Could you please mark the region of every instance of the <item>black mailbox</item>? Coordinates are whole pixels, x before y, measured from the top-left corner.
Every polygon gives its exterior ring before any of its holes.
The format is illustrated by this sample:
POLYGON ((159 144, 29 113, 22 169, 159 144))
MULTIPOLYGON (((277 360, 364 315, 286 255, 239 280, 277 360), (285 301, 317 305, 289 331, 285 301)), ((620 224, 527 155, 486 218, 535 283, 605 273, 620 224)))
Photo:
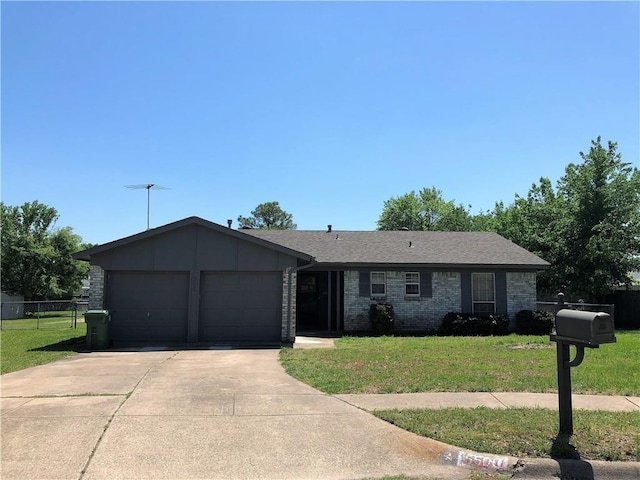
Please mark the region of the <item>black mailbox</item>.
POLYGON ((597 312, 579 311, 567 309, 562 309, 556 313, 556 331, 555 340, 575 344, 593 347, 606 343, 616 343, 613 320, 609 314, 602 312, 597 312))

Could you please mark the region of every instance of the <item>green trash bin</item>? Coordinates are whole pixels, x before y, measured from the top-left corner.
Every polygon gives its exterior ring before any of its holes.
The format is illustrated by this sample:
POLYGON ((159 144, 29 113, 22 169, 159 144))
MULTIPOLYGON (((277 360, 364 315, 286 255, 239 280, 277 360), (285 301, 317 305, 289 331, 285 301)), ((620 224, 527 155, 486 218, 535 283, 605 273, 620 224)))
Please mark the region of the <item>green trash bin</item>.
POLYGON ((88 349, 93 350, 100 350, 109 348, 111 342, 110 333, 110 324, 111 318, 108 310, 89 310, 84 313, 85 321, 87 330, 86 335, 86 344, 88 349))

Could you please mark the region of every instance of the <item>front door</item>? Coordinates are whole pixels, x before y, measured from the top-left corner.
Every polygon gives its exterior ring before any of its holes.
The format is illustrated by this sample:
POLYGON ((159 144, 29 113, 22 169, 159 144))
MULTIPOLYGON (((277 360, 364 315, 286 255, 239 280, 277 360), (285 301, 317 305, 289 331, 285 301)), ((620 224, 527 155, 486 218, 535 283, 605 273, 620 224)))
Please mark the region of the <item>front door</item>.
POLYGON ((298 332, 303 331, 316 331, 326 329, 326 321, 324 327, 321 324, 319 312, 320 296, 320 272, 299 272, 297 280, 297 295, 296 318, 296 329, 298 332))
POLYGON ((318 272, 300 271, 297 278, 297 322, 296 331, 318 332, 339 331, 343 326, 343 315, 342 306, 344 302, 343 288, 344 278, 343 272, 335 271, 322 271, 318 272))

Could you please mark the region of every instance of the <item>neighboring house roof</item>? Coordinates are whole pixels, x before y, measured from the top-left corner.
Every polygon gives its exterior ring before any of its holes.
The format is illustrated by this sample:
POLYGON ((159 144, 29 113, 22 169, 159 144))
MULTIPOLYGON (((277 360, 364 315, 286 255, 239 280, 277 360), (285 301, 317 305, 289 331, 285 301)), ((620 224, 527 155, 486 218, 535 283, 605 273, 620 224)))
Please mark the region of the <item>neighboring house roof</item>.
POLYGON ((507 267, 523 269, 541 269, 549 267, 549 263, 532 253, 497 234, 484 232, 384 231, 342 231, 260 230, 240 230, 251 236, 279 244, 294 250, 306 253, 314 257, 319 264, 345 265, 374 265, 389 264, 416 265, 434 267, 466 266, 481 267, 507 267))
POLYGON ((285 246, 271 242, 267 239, 258 238, 245 235, 239 231, 205 220, 199 217, 193 216, 159 227, 147 230, 143 232, 81 251, 73 255, 74 259, 89 261, 91 260, 91 256, 116 248, 189 226, 196 225, 209 229, 246 241, 299 258, 305 261, 312 261, 311 256, 305 253, 293 250, 285 246))

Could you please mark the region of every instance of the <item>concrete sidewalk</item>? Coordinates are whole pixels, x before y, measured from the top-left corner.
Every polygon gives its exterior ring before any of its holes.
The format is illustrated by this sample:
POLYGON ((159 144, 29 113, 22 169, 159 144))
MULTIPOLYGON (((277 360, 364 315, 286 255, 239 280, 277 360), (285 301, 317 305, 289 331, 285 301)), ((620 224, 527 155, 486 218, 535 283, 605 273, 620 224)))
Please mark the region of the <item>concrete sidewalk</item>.
MULTIPOLYGON (((394 409, 434 409, 459 407, 464 408, 484 407, 493 408, 507 408, 518 407, 558 409, 558 394, 496 392, 492 393, 479 392, 459 393, 438 393, 373 394, 340 394, 335 396, 348 403, 368 411, 394 409)), ((640 397, 585 395, 573 395, 572 396, 573 409, 620 411, 640 411, 640 397)))

